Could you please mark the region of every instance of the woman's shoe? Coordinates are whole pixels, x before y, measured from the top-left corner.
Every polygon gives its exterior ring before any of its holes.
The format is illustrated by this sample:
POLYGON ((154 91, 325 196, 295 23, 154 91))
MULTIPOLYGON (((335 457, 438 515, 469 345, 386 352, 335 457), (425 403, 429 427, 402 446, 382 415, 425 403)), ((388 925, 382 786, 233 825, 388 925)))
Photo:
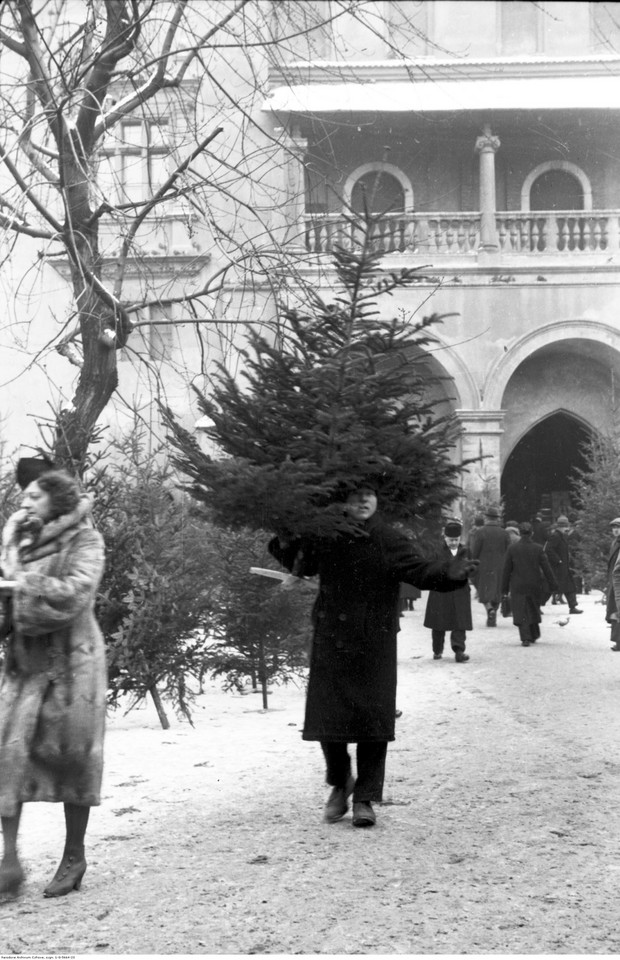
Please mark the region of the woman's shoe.
POLYGON ((17 896, 25 878, 23 870, 18 863, 16 866, 7 868, 0 868, 0 898, 5 899, 11 899, 17 896))
POLYGON ((44 896, 48 898, 53 897, 58 897, 66 895, 73 890, 79 890, 81 885, 82 879, 87 867, 86 859, 82 858, 78 860, 72 856, 64 857, 52 881, 44 891, 44 896))

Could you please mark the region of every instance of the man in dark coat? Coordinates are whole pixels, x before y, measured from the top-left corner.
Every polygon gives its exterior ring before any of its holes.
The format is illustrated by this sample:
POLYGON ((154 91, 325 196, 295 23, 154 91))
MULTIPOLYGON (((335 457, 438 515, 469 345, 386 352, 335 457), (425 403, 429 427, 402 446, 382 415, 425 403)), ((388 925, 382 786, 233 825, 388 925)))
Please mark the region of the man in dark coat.
POLYGON ((576 590, 571 571, 574 564, 571 558, 568 536, 570 525, 567 517, 559 516, 556 522, 555 527, 548 540, 546 547, 546 552, 557 582, 557 593, 566 596, 570 614, 580 614, 584 611, 577 608, 576 590))
MULTIPOLYGON (((611 521, 610 525, 613 538, 608 555, 606 586, 606 620, 611 626, 611 634, 612 650, 616 652, 620 651, 620 615, 614 587, 614 571, 620 554, 620 516, 611 521)), ((618 571, 616 571, 615 577, 618 578, 618 571)))
POLYGON ((269 544, 270 552, 287 568, 302 576, 319 576, 319 589, 313 612, 314 631, 307 693, 303 739, 320 742, 327 763, 326 781, 333 787, 325 809, 325 818, 329 823, 342 819, 348 808, 347 798, 353 793, 353 826, 372 826, 377 819, 371 803, 381 801, 388 741, 394 741, 396 686, 399 583, 404 582, 426 589, 451 591, 461 587, 473 565, 456 558, 430 562, 424 559, 407 536, 382 522, 376 514, 377 496, 375 487, 365 482, 347 495, 345 511, 359 526, 359 530, 321 541, 288 541, 275 537, 269 544), (347 743, 357 743, 357 780, 353 780, 347 743))
MULTIPOLYGON (((465 582, 459 589, 448 592, 429 591, 424 622, 424 626, 431 629, 433 656, 435 660, 442 659, 446 630, 451 632, 451 646, 456 662, 463 663, 469 660, 469 655, 465 653, 466 631, 472 629, 471 600, 469 583, 465 582)), ((469 558, 469 552, 460 540, 462 526, 459 520, 449 520, 444 527, 444 542, 439 556, 448 561, 452 558, 458 558, 466 562, 469 558)))
POLYGON ((487 611, 487 626, 496 627, 497 610, 501 599, 500 581, 504 557, 510 543, 510 536, 502 527, 500 521, 501 515, 499 509, 495 507, 489 507, 485 513, 485 523, 478 533, 473 544, 472 557, 480 562, 477 572, 477 585, 479 601, 484 604, 487 611))
POLYGON ((532 525, 526 522, 519 525, 520 539, 509 547, 504 560, 501 583, 502 595, 510 594, 513 622, 518 627, 522 645, 528 647, 540 637, 540 624, 541 620, 540 605, 546 581, 553 589, 557 589, 554 574, 543 547, 532 539, 532 525))

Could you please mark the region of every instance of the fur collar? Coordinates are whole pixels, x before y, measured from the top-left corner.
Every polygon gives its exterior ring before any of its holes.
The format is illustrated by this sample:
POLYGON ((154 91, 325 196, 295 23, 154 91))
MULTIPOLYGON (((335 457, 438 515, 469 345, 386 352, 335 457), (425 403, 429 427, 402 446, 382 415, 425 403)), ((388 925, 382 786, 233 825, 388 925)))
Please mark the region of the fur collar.
POLYGON ((5 526, 2 538, 2 555, 0 561, 4 577, 11 578, 18 567, 58 552, 64 545, 77 532, 77 528, 88 523, 88 519, 92 508, 92 497, 83 493, 77 506, 71 513, 60 516, 44 525, 33 543, 23 533, 20 528, 25 516, 25 510, 19 510, 10 517, 5 526))

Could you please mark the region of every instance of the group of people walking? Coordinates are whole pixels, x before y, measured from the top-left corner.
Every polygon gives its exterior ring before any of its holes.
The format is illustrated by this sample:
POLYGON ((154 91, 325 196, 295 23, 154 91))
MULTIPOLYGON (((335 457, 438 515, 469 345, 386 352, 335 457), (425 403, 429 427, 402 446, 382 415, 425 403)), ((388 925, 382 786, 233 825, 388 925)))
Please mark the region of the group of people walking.
MULTIPOLYGON (((491 506, 466 545, 460 520, 445 522, 441 548, 433 559, 423 556, 411 537, 380 519, 378 512, 378 486, 367 476, 343 490, 341 508, 351 524, 350 531, 323 538, 275 536, 268 545, 273 557, 299 577, 319 576, 302 739, 321 744, 330 791, 323 818, 331 824, 342 819, 353 802, 353 827, 372 827, 377 820, 373 804, 382 801, 388 743, 395 739, 397 648, 402 583, 429 592, 424 624, 431 630, 433 659, 442 659, 447 631, 456 663, 467 663, 466 632, 472 629, 471 585, 486 608, 488 627, 495 626, 501 596, 510 594, 513 618, 525 647, 539 638, 540 606, 546 594, 565 593, 571 613, 579 613, 561 517, 545 546, 535 541, 533 524, 521 523, 516 530, 502 527, 499 510, 491 506), (353 773, 349 744, 356 744, 356 777, 353 773)), ((103 573, 104 542, 90 520, 90 501, 71 477, 41 460, 20 461, 17 478, 24 492, 21 507, 6 524, 2 540, 0 595, 3 606, 4 663, 0 696, 0 815, 4 845, 0 869, 0 897, 15 897, 25 879, 16 844, 22 807, 28 801, 62 802, 64 806, 66 834, 59 867, 43 895, 56 898, 79 888, 86 869, 85 836, 91 807, 100 802, 106 694, 105 648, 94 614, 95 596, 103 573)), ((620 650, 620 612, 611 602, 607 611, 616 650, 620 650)), ((620 551, 620 520, 611 524, 616 538, 609 569, 614 572, 620 551)))
MULTIPOLYGON (((479 601, 486 609, 488 627, 495 627, 501 603, 518 628, 522 646, 529 646, 540 637, 541 608, 551 596, 554 603, 562 602, 562 597, 566 598, 570 614, 579 614, 574 576, 574 559, 571 554, 570 536, 573 530, 567 517, 560 516, 552 530, 542 524, 536 527, 540 543, 535 540, 535 523, 509 521, 503 527, 499 508, 491 506, 477 519, 466 545, 461 542, 462 526, 459 520, 451 519, 444 525, 442 553, 478 561, 478 567, 472 579, 479 601)), ((449 631, 456 662, 465 663, 471 658, 465 653, 466 633, 472 629, 471 592, 469 583, 448 595, 430 590, 423 625, 432 630, 432 648, 434 660, 443 657, 445 633, 449 631)), ((616 629, 615 641, 620 651, 620 622, 616 629)))

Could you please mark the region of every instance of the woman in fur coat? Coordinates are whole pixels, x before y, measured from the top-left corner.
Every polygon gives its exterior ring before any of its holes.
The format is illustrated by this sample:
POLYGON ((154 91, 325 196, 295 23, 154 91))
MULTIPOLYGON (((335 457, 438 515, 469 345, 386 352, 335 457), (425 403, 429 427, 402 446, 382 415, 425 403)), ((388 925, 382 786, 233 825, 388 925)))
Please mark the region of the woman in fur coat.
POLYGON ((66 472, 51 470, 44 461, 29 460, 18 465, 18 480, 25 489, 21 508, 9 519, 3 532, 0 590, 8 598, 5 628, 6 644, 0 696, 0 813, 5 851, 0 866, 0 895, 15 897, 25 877, 17 853, 17 837, 22 805, 29 801, 63 802, 67 837, 58 871, 44 892, 45 897, 62 896, 79 887, 86 868, 84 838, 91 807, 100 803, 107 681, 104 642, 93 612, 96 592, 102 575, 104 563, 103 539, 90 523, 90 498, 81 494, 77 484, 66 472))

